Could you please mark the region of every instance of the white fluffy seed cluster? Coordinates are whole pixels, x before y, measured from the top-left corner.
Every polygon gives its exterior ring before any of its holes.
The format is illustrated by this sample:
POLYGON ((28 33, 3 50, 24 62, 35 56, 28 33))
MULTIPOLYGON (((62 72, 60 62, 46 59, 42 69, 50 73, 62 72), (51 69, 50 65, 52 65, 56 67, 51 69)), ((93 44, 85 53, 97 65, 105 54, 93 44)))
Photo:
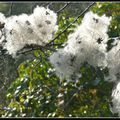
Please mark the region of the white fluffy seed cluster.
POLYGON ((112 82, 114 82, 116 85, 112 92, 112 104, 113 104, 111 108, 112 112, 114 113, 118 113, 119 117, 120 115, 120 39, 116 39, 115 38, 114 43, 115 46, 108 52, 107 57, 108 66, 107 66, 109 70, 109 78, 108 76, 107 81, 112 82))
POLYGON ((116 86, 114 90, 112 92, 112 104, 111 111, 114 113, 118 113, 118 116, 120 116, 120 81, 116 86))
POLYGON ((32 14, 28 15, 26 14, 22 14, 18 16, 12 16, 8 18, 6 18, 4 29, 5 36, 7 41, 4 46, 4 49, 7 49, 8 53, 15 57, 17 52, 22 49, 25 45, 28 45, 35 44, 43 46, 51 40, 53 36, 58 29, 57 20, 57 16, 54 12, 47 8, 37 6, 34 10, 32 14))
POLYGON ((110 82, 116 82, 120 81, 120 58, 119 60, 120 56, 120 40, 119 39, 115 39, 114 41, 114 45, 115 45, 107 54, 107 61, 108 65, 107 66, 109 70, 109 77, 108 78, 110 79, 106 79, 110 82))
POLYGON ((56 74, 62 79, 71 79, 73 75, 74 76, 78 76, 79 71, 82 64, 86 62, 91 65, 95 67, 100 66, 98 67, 103 67, 107 66, 106 55, 106 43, 108 39, 107 30, 111 19, 105 16, 106 15, 101 16, 101 17, 96 14, 93 13, 93 12, 90 12, 86 13, 82 21, 81 25, 78 26, 73 33, 68 36, 68 39, 67 44, 63 49, 59 49, 57 52, 53 53, 50 57, 50 61, 55 68, 56 70, 56 74))
POLYGON ((120 81, 119 81, 116 86, 114 90, 113 88, 112 95, 112 105, 111 109, 113 113, 118 113, 119 118, 120 116, 120 81))
POLYGON ((4 29, 4 25, 2 28, 2 24, 3 26, 6 22, 6 16, 5 18, 4 14, 0 13, 0 45, 3 45, 3 41, 5 40, 4 31, 3 27, 4 29))

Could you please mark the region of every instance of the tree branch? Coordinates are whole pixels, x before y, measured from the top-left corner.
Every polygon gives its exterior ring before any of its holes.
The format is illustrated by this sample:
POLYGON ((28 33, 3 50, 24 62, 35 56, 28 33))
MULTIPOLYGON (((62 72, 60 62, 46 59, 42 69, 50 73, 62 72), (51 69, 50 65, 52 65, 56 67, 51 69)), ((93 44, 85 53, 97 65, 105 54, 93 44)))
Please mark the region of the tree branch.
POLYGON ((96 3, 94 2, 88 6, 76 19, 71 23, 59 34, 50 42, 45 46, 48 46, 58 38, 64 33, 68 30, 67 29, 71 27, 72 24, 73 26, 73 22, 74 23, 83 15, 96 3))
POLYGON ((43 48, 41 46, 37 45, 26 45, 23 49, 23 50, 26 49, 27 49, 27 50, 20 52, 18 50, 17 55, 21 54, 24 54, 30 52, 34 50, 39 50, 37 49, 41 50, 43 48), (29 50, 29 48, 30 48, 30 49, 29 50))
MULTIPOLYGON (((22 54, 24 54, 30 52, 34 50, 42 50, 40 51, 44 52, 44 50, 48 50, 55 51, 55 49, 45 46, 44 47, 39 45, 26 45, 22 50, 24 51, 20 52, 22 51, 19 52, 18 50, 17 55, 22 54), (30 49, 29 50, 29 48, 30 48, 30 49), (25 50, 26 49, 28 50, 25 50)), ((57 45, 57 44, 56 43, 56 45, 57 45)), ((59 45, 59 44, 58 43, 58 45, 59 45)))
POLYGON ((48 7, 53 3, 51 2, 44 2, 46 3, 42 3, 41 6, 48 7))
POLYGON ((84 88, 82 86, 78 87, 78 88, 73 94, 69 100, 68 100, 66 104, 65 103, 63 109, 66 109, 68 105, 69 105, 76 95, 77 94, 81 93, 79 92, 84 88))
POLYGON ((4 87, 7 91, 7 87, 1 79, 0 82, 4 87))
POLYGON ((115 39, 120 39, 120 35, 119 37, 113 37, 108 39, 108 40, 115 39))
POLYGON ((67 3, 61 8, 57 11, 55 12, 58 14, 62 12, 70 3, 69 1, 68 3, 67 3))
POLYGON ((9 12, 8 14, 9 16, 12 15, 12 14, 13 2, 11 2, 9 12))

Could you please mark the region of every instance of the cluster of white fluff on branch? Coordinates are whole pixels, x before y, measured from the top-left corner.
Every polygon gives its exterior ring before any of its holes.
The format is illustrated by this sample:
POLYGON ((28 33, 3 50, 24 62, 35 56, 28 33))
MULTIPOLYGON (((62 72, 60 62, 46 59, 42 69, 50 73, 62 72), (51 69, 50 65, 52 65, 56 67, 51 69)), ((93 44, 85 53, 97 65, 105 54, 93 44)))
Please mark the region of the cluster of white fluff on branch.
POLYGON ((63 48, 54 53, 50 56, 50 61, 55 68, 56 70, 56 74, 60 77, 61 81, 63 79, 71 80, 72 78, 72 76, 79 76, 79 72, 81 65, 86 62, 91 65, 95 67, 105 67, 107 66, 106 55, 106 43, 108 39, 107 31, 110 23, 111 18, 104 16, 106 15, 101 16, 101 17, 96 14, 92 13, 94 12, 89 12, 87 13, 86 13, 82 21, 81 25, 78 26, 73 33, 68 36, 68 38, 67 45, 63 48))
POLYGON ((43 46, 51 40, 53 36, 56 32, 58 30, 57 19, 57 14, 50 10, 50 9, 42 7, 37 6, 34 10, 32 14, 28 15, 27 14, 23 14, 16 16, 12 16, 8 18, 5 18, 3 14, 0 14, 0 19, 2 22, 3 20, 5 24, 2 32, 4 32, 6 42, 4 44, 3 41, 5 40, 1 39, 0 42, 3 46, 4 49, 7 49, 8 53, 14 57, 15 57, 17 52, 27 45, 35 44, 38 45, 43 46))
POLYGON ((113 104, 111 108, 111 111, 114 113, 118 113, 119 117, 120 115, 120 39, 118 38, 119 39, 115 39, 114 44, 115 45, 107 54, 107 60, 108 66, 107 66, 109 70, 109 76, 105 79, 110 82, 114 82, 116 86, 114 88, 112 92, 112 104, 113 104))
POLYGON ((115 38, 117 39, 114 39, 114 43, 112 44, 116 45, 107 53, 107 61, 108 65, 107 66, 109 70, 109 77, 105 79, 110 82, 115 82, 120 81, 120 58, 119 60, 120 56, 120 42, 119 38, 115 38))
POLYGON ((120 83, 119 81, 116 85, 115 89, 113 89, 112 94, 112 100, 111 103, 112 101, 111 112, 114 113, 118 113, 119 118, 120 116, 120 83))

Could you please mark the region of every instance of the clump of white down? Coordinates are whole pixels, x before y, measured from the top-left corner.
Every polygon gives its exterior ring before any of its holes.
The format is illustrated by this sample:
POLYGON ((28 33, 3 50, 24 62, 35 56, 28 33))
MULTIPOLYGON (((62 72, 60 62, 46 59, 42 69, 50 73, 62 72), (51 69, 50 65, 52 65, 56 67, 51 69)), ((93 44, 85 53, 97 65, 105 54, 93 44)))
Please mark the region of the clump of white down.
POLYGON ((114 45, 115 45, 107 54, 107 60, 109 71, 109 76, 107 80, 111 81, 112 82, 118 82, 120 79, 120 58, 119 60, 120 56, 120 40, 119 39, 115 39, 114 41, 114 45))
POLYGON ((120 82, 118 82, 115 88, 112 92, 112 103, 111 112, 116 113, 118 113, 119 117, 120 115, 120 82))
POLYGON ((114 113, 118 113, 119 117, 120 115, 120 39, 116 39, 115 41, 115 45, 117 46, 115 46, 108 52, 107 57, 108 66, 109 72, 109 77, 106 79, 111 82, 115 82, 116 86, 113 90, 112 93, 112 101, 113 107, 111 107, 112 112, 114 113))
POLYGON ((16 53, 26 45, 29 45, 34 44, 43 46, 51 40, 54 34, 58 29, 58 25, 56 25, 57 21, 57 16, 54 12, 47 8, 37 6, 34 10, 32 14, 28 15, 26 14, 22 14, 18 16, 12 16, 8 18, 6 18, 6 20, 4 28, 4 32, 6 37, 6 41, 7 41, 4 46, 4 49, 7 49, 8 53, 12 55, 14 58, 16 55, 16 53))
POLYGON ((78 76, 79 71, 82 64, 86 62, 95 67, 100 66, 98 67, 103 67, 107 66, 106 55, 106 43, 108 39, 107 30, 111 19, 105 16, 106 15, 101 16, 101 17, 96 14, 93 13, 93 12, 90 12, 86 13, 82 21, 81 25, 78 26, 73 33, 68 36, 68 39, 67 44, 64 48, 60 49, 56 52, 53 53, 50 57, 50 61, 54 67, 55 67, 57 76, 58 76, 62 79, 67 79, 71 80, 74 75, 78 76))
MULTIPOLYGON (((0 13, 0 25, 4 24, 6 21, 6 16, 5 18, 4 14, 0 13)), ((0 32, 0 45, 2 45, 2 43, 5 38, 3 29, 1 29, 0 32)))

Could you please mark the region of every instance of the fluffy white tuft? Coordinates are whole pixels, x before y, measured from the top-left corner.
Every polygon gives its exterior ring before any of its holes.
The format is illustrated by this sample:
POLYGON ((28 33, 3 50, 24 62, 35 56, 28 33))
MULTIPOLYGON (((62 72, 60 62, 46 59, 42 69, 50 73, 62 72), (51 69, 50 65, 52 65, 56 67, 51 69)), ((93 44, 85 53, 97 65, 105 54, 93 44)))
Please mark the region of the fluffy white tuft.
POLYGON ((18 16, 12 16, 8 18, 7 17, 6 23, 4 28, 4 32, 6 37, 6 41, 7 41, 5 45, 4 44, 4 49, 7 49, 8 53, 15 57, 17 52, 27 45, 29 45, 34 44, 43 46, 51 40, 53 36, 56 32, 58 29, 57 20, 57 16, 54 12, 47 8, 37 6, 34 10, 32 15, 23 14, 18 16))
POLYGON ((118 113, 119 117, 120 115, 120 82, 119 82, 116 87, 112 92, 112 104, 113 104, 111 108, 111 111, 114 113, 118 113))
POLYGON ((81 66, 84 62, 86 62, 95 67, 99 66, 100 67, 105 67, 107 66, 106 55, 106 43, 108 39, 108 36, 106 32, 107 32, 109 24, 110 24, 110 19, 104 15, 104 16, 99 17, 99 16, 91 12, 87 12, 82 21, 81 25, 79 25, 73 33, 68 36, 68 39, 67 44, 63 49, 59 50, 51 55, 50 58, 50 62, 52 63, 56 70, 56 74, 62 78, 60 79, 64 79, 71 78, 71 76, 77 74, 81 66), (72 62, 69 61, 72 59, 72 62), (59 65, 57 64, 59 61, 59 65), (73 58, 71 56, 72 54, 73 58))
POLYGON ((3 28, 1 28, 1 25, 4 25, 6 22, 6 16, 5 18, 4 14, 0 13, 0 44, 3 45, 3 41, 5 40, 4 31, 3 33, 3 28))
POLYGON ((110 82, 114 82, 116 85, 115 89, 112 91, 112 101, 113 107, 112 105, 111 109, 113 113, 118 113, 118 116, 120 116, 120 39, 116 39, 115 38, 114 43, 115 46, 108 52, 107 57, 108 66, 107 66, 109 70, 109 75, 106 80, 106 81, 110 82))
POLYGON ((3 13, 0 13, 0 24, 2 24, 6 22, 6 18, 3 13))
POLYGON ((108 52, 107 57, 107 61, 108 65, 107 66, 109 70, 109 76, 107 80, 107 81, 112 82, 118 82, 120 79, 120 58, 119 60, 120 56, 120 40, 119 39, 115 39, 114 41, 116 45, 108 52))

